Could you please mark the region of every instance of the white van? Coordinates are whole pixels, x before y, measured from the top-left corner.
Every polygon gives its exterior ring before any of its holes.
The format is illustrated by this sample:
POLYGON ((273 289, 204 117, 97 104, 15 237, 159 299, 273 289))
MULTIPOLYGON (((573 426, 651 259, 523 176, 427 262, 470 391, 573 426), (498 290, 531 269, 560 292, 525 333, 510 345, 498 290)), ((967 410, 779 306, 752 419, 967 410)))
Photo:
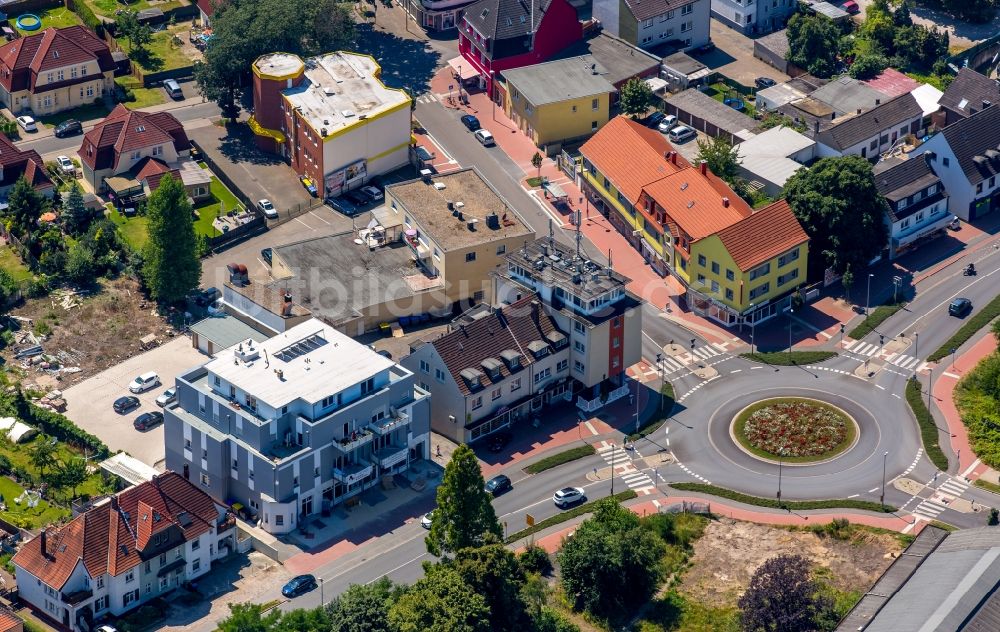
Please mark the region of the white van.
POLYGON ((180 100, 184 99, 184 95, 180 85, 175 79, 168 79, 163 82, 163 86, 168 96, 176 100, 180 100))
POLYGON ((133 393, 142 393, 161 384, 158 376, 155 372, 147 372, 135 378, 129 385, 128 390, 133 393))

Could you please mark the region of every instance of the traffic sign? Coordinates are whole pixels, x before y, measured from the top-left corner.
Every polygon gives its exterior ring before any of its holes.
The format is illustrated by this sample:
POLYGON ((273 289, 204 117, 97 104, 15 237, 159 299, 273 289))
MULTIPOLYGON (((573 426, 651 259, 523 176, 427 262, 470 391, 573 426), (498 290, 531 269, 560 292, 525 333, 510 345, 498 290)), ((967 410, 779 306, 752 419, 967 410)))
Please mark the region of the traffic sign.
POLYGON ((526 524, 529 528, 530 527, 534 526, 535 522, 535 518, 530 514, 526 514, 525 521, 526 519, 526 524))

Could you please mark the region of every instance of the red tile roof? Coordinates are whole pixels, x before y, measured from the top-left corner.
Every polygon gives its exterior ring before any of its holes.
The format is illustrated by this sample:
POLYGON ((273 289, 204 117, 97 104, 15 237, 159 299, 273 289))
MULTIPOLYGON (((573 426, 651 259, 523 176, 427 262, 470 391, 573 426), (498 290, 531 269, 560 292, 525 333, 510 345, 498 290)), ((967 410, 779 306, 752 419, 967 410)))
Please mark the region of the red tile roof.
POLYGON ((624 116, 618 116, 603 127, 581 147, 580 152, 589 161, 633 204, 637 204, 643 187, 670 174, 675 173, 690 164, 679 154, 675 165, 664 156, 674 150, 661 133, 624 116))
POLYGON ((693 241, 709 236, 739 221, 751 214, 751 209, 747 203, 710 172, 703 175, 698 168, 688 167, 648 185, 643 189, 693 241))
POLYGON ((887 68, 877 76, 863 82, 869 86, 892 98, 912 91, 922 84, 899 71, 893 68, 887 68))
MULTIPOLYGON (((537 339, 546 342, 546 334, 559 330, 540 305, 536 311, 532 309, 532 301, 537 300, 533 294, 502 309, 449 332, 430 342, 435 348, 462 394, 467 396, 472 392, 460 374, 462 370, 470 368, 481 371, 481 363, 488 358, 497 358, 504 350, 511 349, 522 353, 521 369, 530 381, 531 371, 526 369, 535 361, 527 346, 537 339)), ((485 388, 492 384, 488 374, 484 372, 480 379, 485 388)), ((504 364, 501 369, 501 375, 505 378, 512 374, 504 364)))
POLYGON ((115 577, 140 564, 140 553, 149 542, 149 534, 175 528, 187 542, 215 528, 218 512, 214 501, 204 492, 175 472, 166 472, 149 482, 124 490, 107 502, 85 512, 63 527, 50 529, 44 534, 25 543, 13 558, 12 563, 22 568, 56 590, 60 590, 79 563, 83 563, 92 578, 108 572, 115 577), (42 553, 42 539, 46 540, 46 555, 42 553))
POLYGON ((189 142, 182 125, 174 116, 166 112, 151 113, 131 110, 119 103, 108 116, 85 135, 78 153, 83 161, 94 170, 108 169, 117 167, 120 154, 166 143, 173 142, 175 149, 180 153, 188 148, 189 142))
POLYGON ((197 0, 197 5, 202 12, 209 17, 213 16, 217 6, 225 0, 197 0))
POLYGON ((0 632, 12 632, 16 630, 23 630, 23 621, 15 614, 5 606, 0 606, 0 632))
POLYGON ((84 26, 78 25, 60 29, 51 27, 37 34, 17 39, 0 47, 0 83, 10 92, 29 90, 33 92, 42 92, 60 87, 95 80, 93 74, 67 78, 62 81, 35 86, 40 73, 96 60, 102 73, 113 70, 115 66, 110 50, 106 43, 84 26))
POLYGON ((759 210, 742 220, 719 232, 718 236, 740 270, 747 271, 809 240, 785 199, 779 200, 759 210))
POLYGON ((41 156, 34 150, 24 151, 17 147, 5 136, 0 133, 0 170, 2 170, 2 178, 0 178, 0 186, 11 186, 23 174, 36 190, 41 190, 54 187, 45 170, 41 156))

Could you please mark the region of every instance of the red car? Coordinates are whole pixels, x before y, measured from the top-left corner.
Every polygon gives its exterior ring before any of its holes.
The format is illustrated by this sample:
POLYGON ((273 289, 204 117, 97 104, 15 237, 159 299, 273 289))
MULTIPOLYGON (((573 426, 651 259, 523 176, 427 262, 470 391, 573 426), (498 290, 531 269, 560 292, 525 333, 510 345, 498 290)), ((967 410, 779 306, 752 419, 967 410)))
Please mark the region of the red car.
POLYGON ((851 14, 858 14, 860 11, 860 7, 855 0, 847 0, 842 6, 843 10, 851 14))

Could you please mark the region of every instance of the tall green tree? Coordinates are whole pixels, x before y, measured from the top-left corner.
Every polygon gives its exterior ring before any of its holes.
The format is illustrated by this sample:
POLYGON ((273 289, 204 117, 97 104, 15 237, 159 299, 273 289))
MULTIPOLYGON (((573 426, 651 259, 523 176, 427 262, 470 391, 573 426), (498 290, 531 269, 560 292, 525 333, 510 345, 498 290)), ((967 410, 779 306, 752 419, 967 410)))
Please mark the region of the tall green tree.
POLYGON ((22 175, 15 183, 8 197, 8 208, 5 214, 10 220, 10 229, 18 236, 23 238, 28 232, 36 232, 39 218, 48 206, 47 202, 22 175))
POLYGON ((280 610, 272 609, 265 615, 261 604, 235 604, 229 603, 230 615, 218 623, 216 632, 271 632, 281 618, 280 610))
POLYGON ((91 283, 95 280, 96 268, 96 263, 93 250, 86 244, 81 242, 77 242, 71 246, 68 252, 65 267, 65 274, 68 279, 79 284, 87 284, 91 283))
POLYGON ((525 604, 520 595, 526 581, 525 573, 515 554, 499 542, 480 547, 459 550, 452 565, 469 588, 473 591, 484 596, 490 609, 490 620, 493 632, 519 632, 530 627, 525 604))
POLYGON ((540 179, 540 170, 543 164, 543 157, 540 153, 536 151, 531 158, 531 164, 537 169, 537 175, 540 179))
POLYGON ((654 593, 662 578, 661 560, 666 551, 664 542, 650 531, 642 528, 636 515, 612 499, 606 499, 599 502, 592 518, 583 522, 557 555, 561 571, 561 582, 564 591, 575 607, 602 618, 619 618, 650 598, 654 593))
POLYGON ((490 610, 485 597, 469 589, 459 573, 446 565, 438 564, 428 567, 425 577, 419 580, 393 604, 389 612, 389 623, 399 632, 491 632, 490 610))
POLYGON ((642 79, 638 77, 633 77, 626 82, 622 87, 619 93, 619 99, 618 103, 620 111, 624 114, 633 118, 644 116, 652 104, 654 95, 649 85, 642 79))
POLYGON ((56 446, 50 441, 44 437, 34 443, 30 450, 29 455, 29 459, 33 466, 43 475, 50 469, 56 465, 56 446))
POLYGON ((706 161, 708 169, 735 189, 739 184, 739 160, 738 149, 723 136, 719 136, 706 141, 700 140, 696 141, 699 149, 696 162, 706 161))
POLYGON ((822 78, 830 77, 836 68, 835 62, 839 49, 841 33, 836 24, 826 16, 804 13, 795 13, 788 22, 788 37, 789 47, 788 60, 812 74, 822 78))
POLYGON ((218 103, 225 117, 232 119, 238 114, 242 95, 252 87, 250 72, 252 63, 262 55, 278 51, 307 56, 334 51, 349 47, 354 39, 354 23, 350 4, 339 0, 228 0, 219 4, 212 21, 213 31, 212 45, 205 50, 205 61, 195 68, 195 77, 203 96, 218 103))
POLYGON ((814 278, 828 266, 838 273, 844 272, 849 264, 853 270, 863 269, 886 246, 888 233, 885 222, 888 206, 882 195, 878 192, 870 163, 859 156, 821 158, 812 168, 800 170, 789 179, 785 188, 786 198, 793 212, 810 238, 810 267, 814 278))
POLYGON ((86 481, 88 475, 86 461, 79 458, 74 458, 60 465, 57 478, 59 487, 70 488, 73 498, 76 498, 76 489, 86 481))
POLYGON ((116 27, 118 32, 128 40, 131 53, 141 55, 147 52, 146 46, 152 41, 153 35, 153 31, 149 25, 139 21, 136 12, 129 10, 123 10, 116 18, 116 27))
POLYGON ((143 278, 153 298, 164 303, 173 303, 182 299, 199 284, 201 273, 197 241, 192 220, 192 208, 182 183, 167 173, 161 180, 157 189, 150 195, 147 206, 148 228, 149 238, 144 250, 143 278))
POLYGON ((74 181, 71 186, 63 212, 63 220, 65 228, 70 234, 79 235, 86 232, 92 219, 93 215, 89 209, 85 205, 81 190, 78 184, 74 181))
MULTIPOLYGON (((296 609, 283 613, 278 621, 270 628, 271 632, 329 632, 331 628, 329 618, 325 609, 321 608, 313 608, 311 609, 296 609)), ((378 632, 376 629, 371 632, 378 632)))
POLYGON ((747 589, 738 602, 741 613, 741 622, 744 632, 811 632, 818 629, 817 622, 829 620, 828 614, 834 605, 820 594, 820 586, 812 579, 809 560, 797 555, 779 555, 766 561, 754 572, 747 589))
POLYGON ((502 529, 491 503, 492 497, 484 488, 485 483, 476 455, 468 445, 463 444, 456 449, 445 469, 441 485, 437 488, 437 508, 433 514, 430 531, 425 540, 428 552, 439 556, 446 553, 483 545, 491 535, 498 539, 502 536, 502 529))
POLYGON ((389 579, 383 578, 370 584, 364 585, 359 584, 351 585, 345 592, 338 596, 326 607, 332 632, 391 632, 388 616, 389 610, 394 600, 404 590, 395 588, 389 579))

